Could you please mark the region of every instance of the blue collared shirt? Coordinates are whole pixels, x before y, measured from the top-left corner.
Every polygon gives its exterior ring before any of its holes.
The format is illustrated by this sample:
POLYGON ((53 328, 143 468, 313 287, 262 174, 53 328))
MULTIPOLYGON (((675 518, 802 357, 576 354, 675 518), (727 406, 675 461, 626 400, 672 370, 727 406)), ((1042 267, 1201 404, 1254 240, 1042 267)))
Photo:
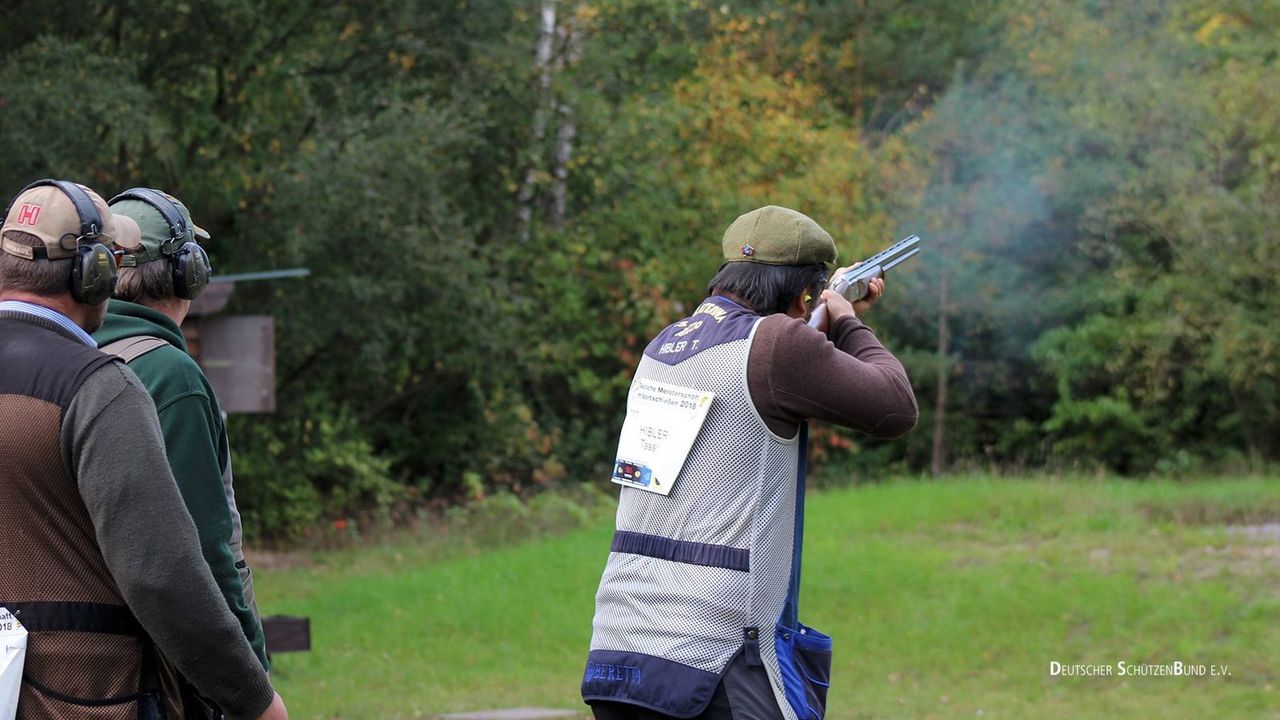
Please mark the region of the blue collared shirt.
POLYGON ((97 344, 87 332, 62 313, 43 306, 23 301, 9 300, 0 302, 0 311, 11 311, 23 313, 48 320, 55 323, 69 332, 90 347, 97 349, 97 344))

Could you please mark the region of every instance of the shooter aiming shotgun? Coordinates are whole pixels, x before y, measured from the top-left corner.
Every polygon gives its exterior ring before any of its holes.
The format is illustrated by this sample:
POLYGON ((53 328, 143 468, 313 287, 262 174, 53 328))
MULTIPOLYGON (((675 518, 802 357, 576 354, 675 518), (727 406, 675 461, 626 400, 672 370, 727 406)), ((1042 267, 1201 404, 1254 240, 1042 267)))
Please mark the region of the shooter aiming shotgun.
MULTIPOLYGON (((827 305, 828 333, 797 322, 812 311, 812 294, 837 258, 834 239, 815 220, 789 208, 765 206, 739 216, 725 231, 720 245, 722 266, 708 284, 707 296, 691 315, 670 324, 648 343, 633 376, 611 479, 619 488, 616 527, 599 585, 582 693, 596 720, 775 718, 817 720, 823 717, 832 659, 832 639, 803 623, 797 608, 802 553, 804 481, 808 423, 816 419, 882 438, 900 437, 916 424, 918 411, 907 371, 844 301, 827 305)), ((901 248, 886 260, 870 258, 859 271, 878 273, 904 253, 901 248)))
MULTIPOLYGON (((919 244, 920 240, 917 235, 911 235, 888 248, 868 258, 849 270, 832 278, 828 285, 828 289, 835 291, 851 303, 861 300, 868 294, 870 280, 883 276, 886 271, 913 257, 920 252, 919 244)), ((809 326, 818 328, 826 317, 826 307, 825 302, 818 305, 811 315, 809 326)))

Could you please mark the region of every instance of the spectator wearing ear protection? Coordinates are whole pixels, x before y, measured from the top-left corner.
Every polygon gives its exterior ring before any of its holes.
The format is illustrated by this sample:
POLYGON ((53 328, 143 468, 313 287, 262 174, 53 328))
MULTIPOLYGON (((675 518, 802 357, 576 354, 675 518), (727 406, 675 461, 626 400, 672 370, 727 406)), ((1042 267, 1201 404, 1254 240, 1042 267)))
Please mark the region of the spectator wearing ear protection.
POLYGON ((89 333, 99 325, 117 277, 110 245, 138 243, 140 231, 133 219, 114 215, 99 195, 82 186, 50 179, 27 186, 9 206, 0 229, 0 538, 0 601, 29 632, 21 686, 15 708, 0 708, 20 720, 67 718, 183 718, 172 671, 175 667, 233 718, 287 718, 287 712, 214 583, 201 554, 196 531, 168 466, 154 404, 135 374, 119 360, 98 350, 89 333))
POLYGON ((104 351, 122 357, 142 381, 155 402, 171 468, 198 531, 203 554, 226 601, 264 667, 269 667, 261 624, 254 602, 251 574, 243 555, 241 523, 235 500, 226 427, 212 386, 190 354, 180 327, 192 303, 207 284, 210 273, 209 261, 198 241, 210 235, 194 223, 185 204, 168 194, 145 188, 133 188, 110 200, 113 214, 134 219, 142 230, 136 244, 116 243, 117 251, 122 251, 120 277, 103 326, 95 335, 104 351))

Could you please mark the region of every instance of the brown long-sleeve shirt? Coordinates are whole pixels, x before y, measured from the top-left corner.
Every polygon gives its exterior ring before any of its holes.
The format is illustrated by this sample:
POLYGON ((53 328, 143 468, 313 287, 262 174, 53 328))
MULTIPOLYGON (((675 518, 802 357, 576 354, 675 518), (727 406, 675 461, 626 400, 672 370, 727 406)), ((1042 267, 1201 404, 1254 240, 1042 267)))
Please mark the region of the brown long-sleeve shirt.
POLYGON ((804 419, 818 419, 858 430, 874 437, 888 438, 900 436, 913 428, 919 415, 911 384, 901 363, 880 343, 871 329, 855 316, 844 316, 836 320, 828 336, 808 326, 804 321, 776 313, 763 319, 758 327, 748 360, 748 384, 751 398, 770 430, 781 437, 793 437, 804 419))

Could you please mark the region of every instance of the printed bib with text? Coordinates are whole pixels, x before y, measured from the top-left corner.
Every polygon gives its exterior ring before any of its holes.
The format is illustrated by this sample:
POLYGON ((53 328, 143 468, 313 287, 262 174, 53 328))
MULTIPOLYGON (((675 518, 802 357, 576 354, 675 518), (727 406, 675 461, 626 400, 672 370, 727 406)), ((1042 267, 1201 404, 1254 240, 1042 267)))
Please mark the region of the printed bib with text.
POLYGON ((664 495, 668 495, 704 423, 715 393, 700 391, 669 384, 637 379, 632 384, 629 394, 626 415, 611 481, 618 484, 664 495))

